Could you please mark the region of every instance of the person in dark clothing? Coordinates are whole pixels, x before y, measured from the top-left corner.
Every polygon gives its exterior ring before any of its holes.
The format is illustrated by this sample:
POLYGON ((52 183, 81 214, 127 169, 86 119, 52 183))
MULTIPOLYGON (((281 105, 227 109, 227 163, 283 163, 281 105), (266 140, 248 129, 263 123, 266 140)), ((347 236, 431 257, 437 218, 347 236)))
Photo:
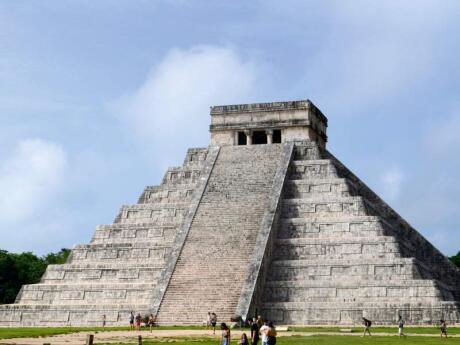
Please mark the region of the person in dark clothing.
POLYGON ((259 341, 259 327, 255 317, 254 319, 253 317, 253 321, 251 325, 251 344, 253 345, 257 345, 259 341))
POLYGON ((276 339, 277 333, 274 326, 273 322, 269 322, 268 326, 269 328, 267 333, 268 339, 268 345, 275 345, 276 343, 276 339))
POLYGON ((133 311, 131 311, 129 319, 130 329, 133 330, 134 330, 134 323, 135 317, 133 311))
POLYGON ((444 335, 446 339, 447 337, 447 324, 445 320, 443 319, 441 319, 440 322, 440 328, 441 334, 440 332, 441 339, 443 336, 444 335))
POLYGON ((363 338, 366 334, 366 331, 371 337, 370 328, 372 324, 372 322, 364 317, 362 318, 363 320, 363 324, 365 328, 364 329, 363 338))

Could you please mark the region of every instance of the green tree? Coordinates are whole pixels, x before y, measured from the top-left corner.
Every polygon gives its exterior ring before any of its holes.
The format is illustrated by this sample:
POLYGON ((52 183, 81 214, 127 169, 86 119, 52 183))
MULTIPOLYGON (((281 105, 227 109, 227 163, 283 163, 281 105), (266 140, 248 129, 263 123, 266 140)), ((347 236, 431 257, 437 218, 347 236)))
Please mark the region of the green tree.
POLYGON ((13 303, 22 285, 38 283, 49 264, 60 264, 65 263, 70 253, 70 250, 64 248, 56 253, 50 253, 42 257, 38 257, 30 252, 25 252, 18 254, 14 253, 10 253, 4 250, 0 250, 0 304, 7 303, 13 303))
POLYGON ((454 256, 449 257, 449 258, 456 266, 460 268, 460 251, 454 256))
POLYGON ((70 254, 71 250, 66 248, 62 248, 59 252, 55 253, 51 253, 44 256, 44 259, 47 264, 61 264, 65 263, 67 259, 70 254))

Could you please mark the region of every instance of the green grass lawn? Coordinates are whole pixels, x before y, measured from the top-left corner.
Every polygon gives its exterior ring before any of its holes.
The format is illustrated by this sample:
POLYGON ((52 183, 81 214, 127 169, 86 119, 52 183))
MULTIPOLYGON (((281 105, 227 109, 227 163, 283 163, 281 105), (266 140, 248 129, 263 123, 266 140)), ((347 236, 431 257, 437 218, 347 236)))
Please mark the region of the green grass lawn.
MULTIPOLYGON (((22 338, 27 337, 40 337, 79 332, 89 332, 108 331, 112 331, 129 330, 129 327, 95 327, 91 328, 87 327, 60 327, 40 328, 38 327, 34 328, 0 328, 0 339, 22 338)), ((164 326, 160 327, 155 327, 154 330, 161 329, 172 329, 170 330, 179 329, 203 329, 206 327, 198 326, 164 326)))
MULTIPOLYGON (((352 329, 352 333, 363 333, 363 327, 348 327, 344 326, 342 327, 291 327, 290 330, 292 331, 305 332, 309 332, 313 333, 318 332, 325 332, 329 333, 334 332, 338 332, 342 329, 352 329)), ((404 332, 408 334, 439 334, 440 332, 439 327, 433 327, 405 327, 404 332)), ((396 326, 392 327, 372 327, 371 330, 372 333, 394 333, 396 334, 398 330, 396 326)), ((460 334, 460 327, 453 327, 448 329, 448 334, 460 334)))
MULTIPOLYGON (((298 336, 286 337, 279 337, 277 340, 277 345, 422 345, 445 344, 449 344, 456 345, 460 344, 460 338, 452 338, 444 339, 428 337, 407 337, 403 338, 386 336, 388 337, 365 337, 365 338, 353 336, 326 336, 296 337, 298 336)), ((218 340, 202 339, 176 339, 173 341, 165 339, 156 341, 144 341, 143 345, 157 345, 167 343, 177 345, 185 345, 189 344, 202 345, 215 345, 220 344, 218 340)), ((112 344, 109 345, 137 345, 137 343, 112 344)), ((236 345, 238 340, 234 339, 231 343, 236 345)))

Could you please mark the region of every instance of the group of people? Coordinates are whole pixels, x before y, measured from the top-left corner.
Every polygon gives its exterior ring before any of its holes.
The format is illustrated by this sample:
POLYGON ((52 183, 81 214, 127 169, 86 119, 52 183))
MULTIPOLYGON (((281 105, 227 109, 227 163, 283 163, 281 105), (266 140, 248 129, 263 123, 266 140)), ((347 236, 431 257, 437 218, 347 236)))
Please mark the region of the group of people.
MULTIPOLYGON (((276 339, 277 333, 273 322, 266 320, 264 321, 260 315, 256 318, 253 318, 251 325, 251 345, 257 345, 261 338, 261 345, 272 345, 276 344, 276 339)), ((241 343, 244 345, 250 345, 246 342, 245 344, 241 343)), ((244 332, 242 336, 245 336, 244 332)))
POLYGON ((155 316, 152 314, 143 318, 139 312, 136 316, 135 316, 133 311, 131 311, 129 319, 130 329, 140 331, 141 328, 141 324, 144 323, 146 327, 150 327, 150 332, 152 332, 152 329, 155 325, 155 316))
MULTIPOLYGON (((257 345, 260 339, 262 345, 276 345, 276 338, 277 334, 273 323, 269 321, 264 321, 260 315, 258 318, 255 318, 250 322, 251 326, 250 340, 246 333, 242 333, 239 343, 241 345, 257 345)), ((231 338, 231 332, 228 326, 222 322, 221 327, 222 332, 221 345, 229 345, 231 338)))
MULTIPOLYGON (((250 322, 250 331, 251 329, 250 338, 246 333, 242 333, 239 343, 241 345, 257 345, 261 339, 261 345, 276 345, 276 338, 277 334, 273 323, 267 320, 264 321, 260 315, 256 318, 253 318, 250 322)), ((231 331, 229 327, 226 323, 220 323, 221 333, 221 345, 229 345, 231 340, 231 331)), ((206 324, 207 328, 211 328, 213 331, 213 335, 215 332, 217 321, 217 317, 216 313, 212 312, 208 312, 206 324)))
MULTIPOLYGON (((370 337, 371 335, 370 329, 372 325, 372 321, 364 317, 362 319, 363 321, 364 329, 363 338, 367 333, 370 337)), ((401 315, 399 315, 398 322, 398 334, 400 337, 405 336, 404 332, 404 328, 405 322, 401 315)), ((441 339, 444 335, 446 339, 447 337, 447 324, 445 320, 441 318, 440 323, 440 333, 441 339)))
MULTIPOLYGON (((272 345, 276 344, 276 336, 277 334, 273 323, 267 320, 265 322, 260 315, 256 318, 253 318, 250 322, 250 327, 251 331, 250 338, 250 343, 247 334, 243 332, 239 344, 244 345, 257 345, 260 339, 261 341, 261 345, 272 345)), ((142 322, 146 327, 150 327, 150 333, 155 325, 155 316, 152 314, 143 318, 139 312, 136 316, 132 310, 129 319, 130 329, 140 331, 142 322)), ((221 323, 222 338, 221 343, 223 345, 230 345, 231 333, 230 329, 225 323, 221 323)), ((217 322, 217 315, 213 312, 208 312, 206 324, 207 324, 207 328, 213 328, 213 334, 215 334, 217 322)), ((372 325, 372 321, 364 317, 362 317, 364 328, 363 338, 367 334, 371 336, 370 330, 372 325)), ((404 331, 405 322, 401 315, 399 315, 398 324, 398 334, 400 337, 405 336, 404 331)), ((441 318, 440 323, 440 337, 447 337, 447 324, 445 320, 441 318)), ((104 314, 102 318, 102 326, 106 327, 106 315, 104 314)))

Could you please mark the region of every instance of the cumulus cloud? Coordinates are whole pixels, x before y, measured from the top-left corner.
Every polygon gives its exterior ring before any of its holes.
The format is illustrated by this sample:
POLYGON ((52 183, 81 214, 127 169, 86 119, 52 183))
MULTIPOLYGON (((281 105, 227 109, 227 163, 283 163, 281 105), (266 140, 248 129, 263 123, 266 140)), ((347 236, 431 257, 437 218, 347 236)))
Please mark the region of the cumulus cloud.
POLYGON ((172 157, 184 156, 186 148, 192 145, 207 145, 209 136, 208 131, 208 126, 210 122, 209 109, 210 105, 247 102, 254 100, 264 86, 261 80, 260 66, 253 61, 243 59, 236 50, 228 47, 202 46, 196 46, 186 50, 172 49, 159 63, 154 66, 144 82, 134 93, 112 104, 111 109, 121 113, 121 119, 134 134, 140 138, 143 144, 151 146, 158 155, 153 159, 162 165, 170 164, 172 157))
POLYGON ((38 213, 47 202, 58 190, 62 182, 67 160, 64 150, 58 145, 54 143, 40 139, 26 139, 19 142, 13 152, 0 166, 0 223, 3 227, 20 224, 25 222, 38 213))
POLYGON ((400 196, 403 179, 403 173, 398 167, 394 167, 386 171, 385 171, 381 177, 381 182, 383 186, 382 191, 386 199, 390 201, 394 201, 400 196))

